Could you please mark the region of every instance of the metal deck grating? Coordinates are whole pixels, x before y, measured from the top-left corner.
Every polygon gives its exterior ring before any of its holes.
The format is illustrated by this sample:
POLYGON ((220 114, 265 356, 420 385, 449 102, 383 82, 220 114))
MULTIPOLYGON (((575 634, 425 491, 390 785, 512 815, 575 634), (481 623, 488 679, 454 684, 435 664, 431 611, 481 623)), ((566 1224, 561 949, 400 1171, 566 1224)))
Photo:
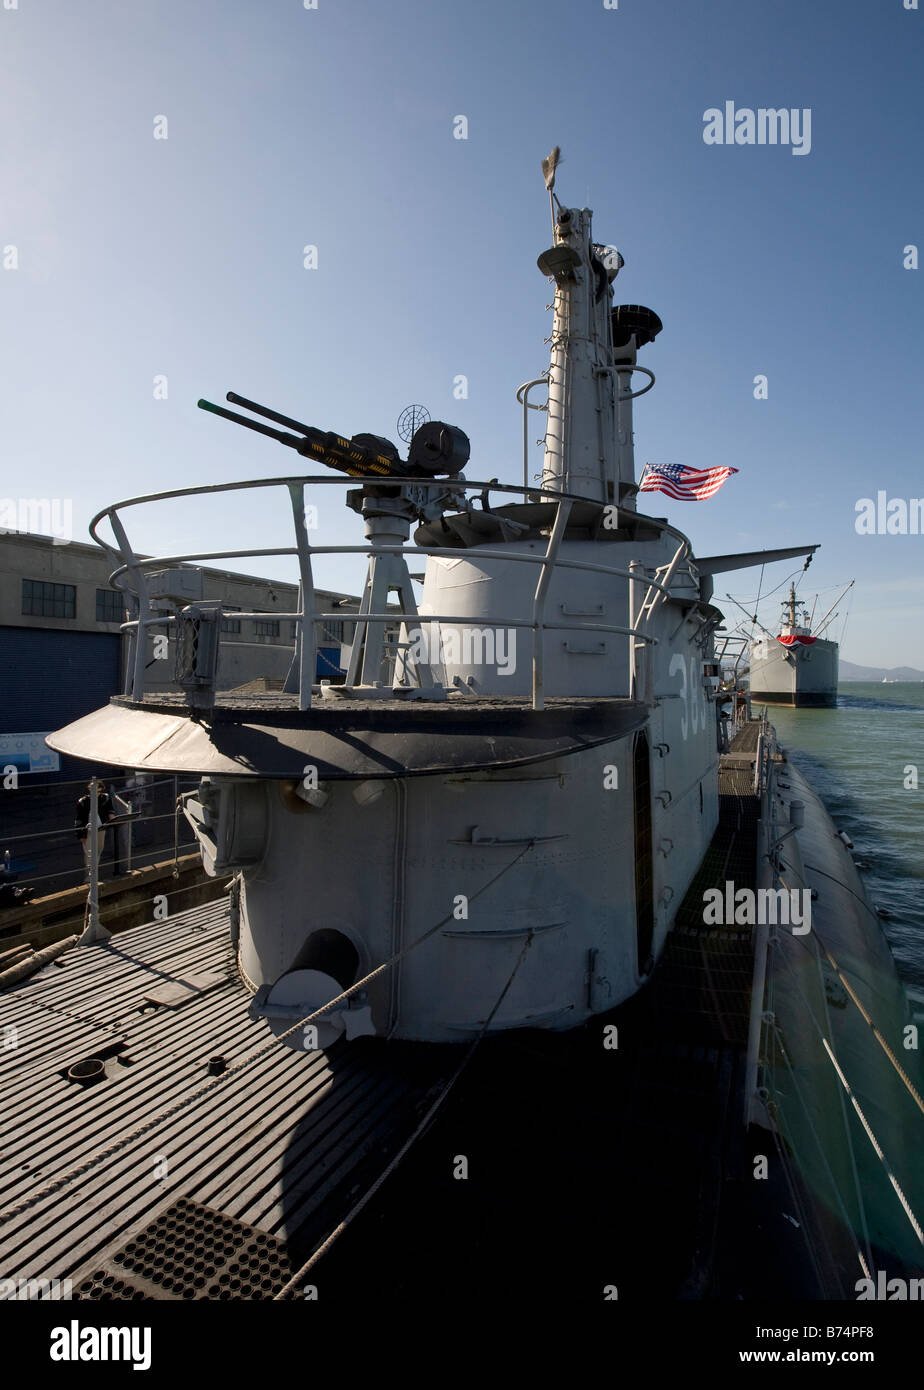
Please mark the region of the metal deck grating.
POLYGON ((75 1289, 77 1299, 125 1299, 148 1298, 173 1300, 234 1299, 262 1300, 272 1298, 295 1273, 284 1243, 202 1204, 180 1199, 117 1251, 75 1289))
POLYGON ((679 908, 653 981, 658 1012, 669 1036, 705 1043, 747 1045, 753 973, 753 943, 751 929, 734 925, 714 926, 703 923, 703 893, 731 881, 739 887, 756 887, 756 858, 759 803, 752 790, 752 771, 736 766, 752 741, 755 748, 759 723, 745 724, 736 737, 730 754, 723 757, 719 775, 719 823, 702 864, 679 908))
POLYGON ((731 755, 740 755, 750 753, 756 753, 759 734, 763 726, 760 719, 752 719, 741 725, 731 741, 730 748, 731 755))

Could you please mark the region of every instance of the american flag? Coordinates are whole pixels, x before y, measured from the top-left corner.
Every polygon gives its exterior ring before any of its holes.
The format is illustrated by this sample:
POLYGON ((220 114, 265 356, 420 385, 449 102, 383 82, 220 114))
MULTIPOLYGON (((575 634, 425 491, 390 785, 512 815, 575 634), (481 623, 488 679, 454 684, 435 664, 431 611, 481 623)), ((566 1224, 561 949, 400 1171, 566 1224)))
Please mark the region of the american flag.
POLYGON ((733 467, 718 467, 702 470, 679 464, 665 464, 653 466, 646 463, 639 486, 639 491, 661 491, 679 500, 703 500, 712 496, 722 485, 730 475, 739 472, 733 467))

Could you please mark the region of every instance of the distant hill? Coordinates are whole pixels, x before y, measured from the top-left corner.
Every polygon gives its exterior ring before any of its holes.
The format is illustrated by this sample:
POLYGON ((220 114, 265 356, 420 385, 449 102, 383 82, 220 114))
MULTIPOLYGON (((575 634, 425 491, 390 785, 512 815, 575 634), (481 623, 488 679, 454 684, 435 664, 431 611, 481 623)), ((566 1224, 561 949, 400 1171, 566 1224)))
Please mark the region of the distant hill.
POLYGON ((885 668, 858 665, 841 659, 839 663, 839 682, 874 682, 881 683, 885 676, 891 681, 924 681, 924 671, 909 667, 885 668))

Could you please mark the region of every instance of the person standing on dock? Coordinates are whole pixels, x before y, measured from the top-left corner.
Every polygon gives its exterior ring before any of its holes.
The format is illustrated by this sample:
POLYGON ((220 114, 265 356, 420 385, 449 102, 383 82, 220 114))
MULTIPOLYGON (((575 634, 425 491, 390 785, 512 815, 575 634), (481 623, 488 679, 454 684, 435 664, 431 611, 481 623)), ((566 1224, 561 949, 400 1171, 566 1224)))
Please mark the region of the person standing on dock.
MULTIPOLYGON (((91 837, 87 830, 90 817, 92 783, 88 783, 88 792, 77 801, 74 823, 77 835, 82 845, 87 872, 89 878, 92 847, 91 837)), ((97 828, 98 862, 101 863, 105 842, 106 825, 114 819, 114 812, 106 785, 102 780, 97 783, 97 828)))

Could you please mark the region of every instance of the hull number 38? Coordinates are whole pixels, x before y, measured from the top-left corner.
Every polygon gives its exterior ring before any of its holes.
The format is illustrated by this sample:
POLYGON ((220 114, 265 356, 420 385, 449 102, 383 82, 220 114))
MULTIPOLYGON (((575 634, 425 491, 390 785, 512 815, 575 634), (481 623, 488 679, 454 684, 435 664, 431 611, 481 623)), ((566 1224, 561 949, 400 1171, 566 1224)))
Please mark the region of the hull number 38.
POLYGON ((681 653, 675 653, 670 660, 669 674, 672 678, 679 673, 681 677, 681 688, 679 692, 680 706, 680 724, 682 737, 686 739, 690 733, 696 734, 707 726, 707 713, 704 684, 699 677, 699 662, 696 654, 685 658, 681 653))

